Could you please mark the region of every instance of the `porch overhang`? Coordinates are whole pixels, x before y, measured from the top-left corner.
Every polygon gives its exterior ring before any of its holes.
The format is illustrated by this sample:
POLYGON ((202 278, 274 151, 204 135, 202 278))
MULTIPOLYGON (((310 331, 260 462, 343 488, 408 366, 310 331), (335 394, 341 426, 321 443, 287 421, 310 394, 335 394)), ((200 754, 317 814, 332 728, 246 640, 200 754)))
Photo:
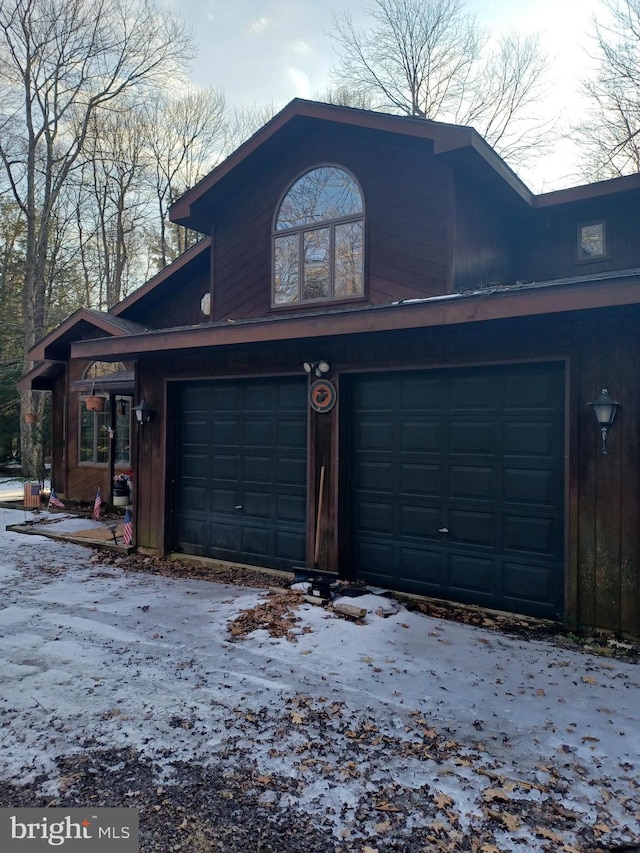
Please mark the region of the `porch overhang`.
POLYGON ((56 380, 60 375, 64 373, 66 362, 62 361, 44 361, 37 365, 18 379, 16 385, 19 391, 48 391, 52 390, 56 380))
POLYGON ((606 276, 595 276, 513 286, 500 286, 480 290, 345 310, 326 310, 322 313, 228 321, 224 324, 205 324, 195 327, 182 327, 125 336, 78 341, 71 344, 71 357, 111 360, 149 357, 161 352, 172 352, 288 341, 303 339, 428 328, 633 305, 640 305, 640 268, 606 276))

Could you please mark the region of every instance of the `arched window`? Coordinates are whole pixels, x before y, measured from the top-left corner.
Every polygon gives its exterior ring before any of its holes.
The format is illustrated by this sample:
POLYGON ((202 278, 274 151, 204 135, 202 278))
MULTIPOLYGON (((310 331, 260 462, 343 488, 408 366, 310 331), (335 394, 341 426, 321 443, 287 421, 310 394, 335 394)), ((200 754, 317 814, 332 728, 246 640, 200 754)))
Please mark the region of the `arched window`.
POLYGON ((364 292, 363 265, 364 230, 364 207, 362 193, 355 179, 345 170, 336 166, 321 166, 311 170, 295 181, 285 195, 276 213, 273 232, 273 273, 272 304, 276 306, 325 300, 347 299, 362 296, 364 292))

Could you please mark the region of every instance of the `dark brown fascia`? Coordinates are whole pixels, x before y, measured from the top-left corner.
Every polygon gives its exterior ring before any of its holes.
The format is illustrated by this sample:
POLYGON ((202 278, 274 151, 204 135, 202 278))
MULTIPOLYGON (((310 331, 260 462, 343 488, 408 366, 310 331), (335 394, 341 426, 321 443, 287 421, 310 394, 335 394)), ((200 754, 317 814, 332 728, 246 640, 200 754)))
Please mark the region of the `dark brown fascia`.
POLYGON ((533 204, 534 208, 544 208, 588 200, 635 190, 640 190, 640 173, 624 176, 554 191, 535 196, 533 204))
POLYGON ((294 99, 217 167, 172 205, 169 212, 170 221, 187 226, 191 218, 193 205, 216 186, 221 180, 295 117, 305 117, 420 138, 433 141, 435 154, 443 154, 470 147, 527 203, 531 204, 533 196, 529 189, 473 128, 443 123, 421 118, 394 115, 298 99, 294 99))
POLYGON ((109 313, 115 316, 119 316, 145 296, 196 259, 204 252, 209 252, 211 247, 211 237, 207 236, 191 247, 171 263, 164 268, 122 301, 110 309, 109 313))
POLYGON ((34 362, 50 360, 47 353, 48 348, 55 344, 62 336, 72 330, 74 326, 84 322, 89 324, 100 330, 116 337, 126 335, 131 333, 133 327, 125 328, 114 318, 113 320, 106 314, 82 307, 72 314, 56 328, 35 345, 28 353, 29 360, 34 362))
POLYGON ((16 386, 20 391, 43 390, 51 390, 52 384, 57 377, 64 372, 65 368, 66 362, 62 361, 47 360, 40 363, 20 377, 16 382, 16 386))
POLYGON ((107 360, 150 356, 161 352, 275 342, 299 339, 435 327, 548 314, 640 304, 640 274, 621 280, 608 280, 596 283, 558 284, 487 293, 459 294, 358 311, 273 320, 268 322, 244 323, 165 330, 122 338, 96 339, 79 341, 71 345, 71 358, 99 358, 107 360))

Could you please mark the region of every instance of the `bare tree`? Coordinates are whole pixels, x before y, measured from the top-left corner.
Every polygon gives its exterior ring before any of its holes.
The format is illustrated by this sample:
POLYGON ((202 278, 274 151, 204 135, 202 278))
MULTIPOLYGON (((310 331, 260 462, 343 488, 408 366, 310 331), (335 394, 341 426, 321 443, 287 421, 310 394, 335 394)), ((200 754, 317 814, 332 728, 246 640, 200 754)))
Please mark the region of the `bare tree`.
MULTIPOLYGON (((46 304, 46 277, 51 225, 61 193, 85 145, 93 114, 108 103, 114 110, 123 94, 158 81, 190 55, 186 30, 176 18, 159 14, 150 0, 15 0, 0 3, 0 161, 4 168, 4 176, 26 221, 23 297, 25 329, 24 344, 26 353, 47 330, 46 304)), ((35 473, 34 443, 30 432, 23 427, 21 439, 24 471, 30 476, 35 473)), ((37 393, 23 393, 22 411, 38 406, 37 393)), ((25 369, 30 367, 25 355, 25 369)))
POLYGON ((156 200, 160 233, 157 259, 161 268, 197 241, 198 236, 183 229, 177 230, 168 221, 168 208, 179 195, 194 184, 221 159, 225 138, 225 99, 220 89, 211 88, 203 90, 186 90, 179 95, 158 94, 150 101, 146 109, 146 142, 149 151, 151 179, 156 200), (167 235, 171 231, 171 243, 167 235))
POLYGON ((546 61, 536 36, 505 35, 494 44, 475 16, 465 12, 462 0, 373 0, 372 6, 365 10, 373 23, 368 29, 357 29, 350 14, 344 13, 334 17, 332 35, 336 43, 339 61, 331 74, 339 92, 342 86, 355 98, 373 98, 374 108, 420 117, 473 125, 503 156, 520 161, 529 149, 541 143, 541 123, 533 108, 543 90, 546 61))
POLYGON ((605 14, 602 19, 594 19, 595 56, 598 66, 595 76, 584 84, 583 91, 591 105, 591 112, 583 123, 576 129, 585 155, 585 170, 589 179, 602 179, 640 171, 640 0, 603 0, 605 14))
POLYGON ((145 249, 138 243, 138 235, 147 221, 150 207, 147 182, 148 154, 146 143, 146 125, 142 111, 135 102, 127 110, 99 110, 92 118, 80 170, 75 174, 76 194, 76 223, 85 287, 85 304, 104 309, 114 305, 129 292, 130 281, 136 278, 137 260, 145 249))

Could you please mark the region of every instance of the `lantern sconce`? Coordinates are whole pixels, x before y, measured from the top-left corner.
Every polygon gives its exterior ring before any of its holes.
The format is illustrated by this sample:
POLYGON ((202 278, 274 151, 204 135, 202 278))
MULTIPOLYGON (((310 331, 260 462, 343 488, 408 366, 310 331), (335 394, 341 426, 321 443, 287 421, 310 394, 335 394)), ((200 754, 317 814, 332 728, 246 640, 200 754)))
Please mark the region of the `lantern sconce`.
POLYGON ((303 364, 303 368, 307 374, 311 374, 313 372, 316 377, 320 378, 329 372, 330 366, 328 362, 324 360, 322 360, 315 362, 309 362, 305 361, 303 364))
POLYGON ((143 400, 131 410, 135 413, 136 421, 140 427, 151 422, 155 414, 155 409, 148 404, 143 400))
POLYGON ((601 434, 601 451, 603 455, 607 455, 607 437, 609 428, 613 424, 617 410, 621 404, 612 398, 605 387, 597 399, 592 401, 587 405, 592 406, 601 434))

